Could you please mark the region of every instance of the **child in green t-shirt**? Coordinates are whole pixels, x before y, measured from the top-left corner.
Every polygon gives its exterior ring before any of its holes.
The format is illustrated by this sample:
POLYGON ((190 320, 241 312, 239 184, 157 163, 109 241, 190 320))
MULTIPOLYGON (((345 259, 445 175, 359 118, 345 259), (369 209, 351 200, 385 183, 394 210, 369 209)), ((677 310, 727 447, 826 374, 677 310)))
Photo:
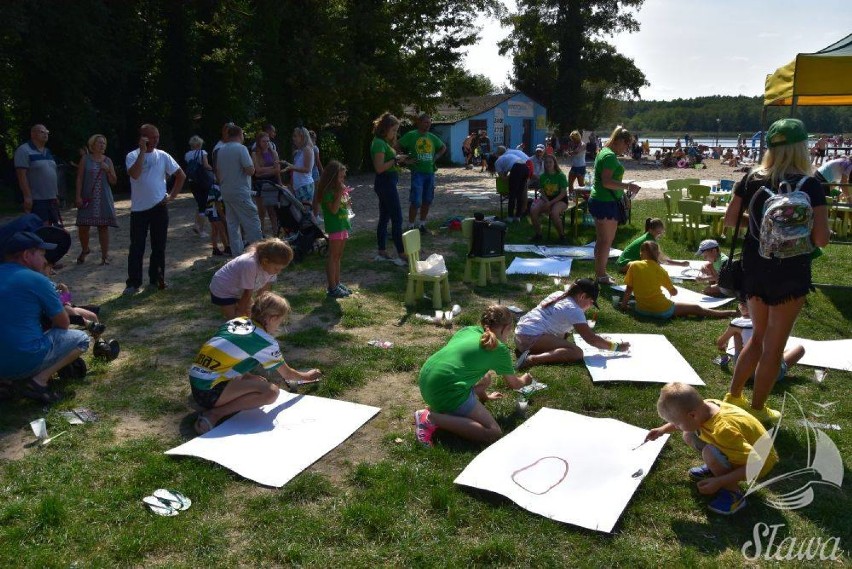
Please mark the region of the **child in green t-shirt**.
MULTIPOLYGON (((629 244, 623 251, 617 260, 617 265, 622 274, 626 274, 629 262, 640 260, 640 249, 642 244, 646 241, 658 241, 665 233, 665 226, 663 221, 658 218, 646 218, 645 223, 645 232, 629 244)), ((660 263, 681 266, 689 266, 689 261, 676 261, 671 259, 660 250, 660 263)))
POLYGON ((324 169, 317 185, 314 201, 321 206, 325 228, 329 242, 329 249, 326 267, 327 285, 327 296, 334 298, 343 298, 349 296, 352 291, 340 282, 341 261, 342 255, 351 225, 349 221, 350 199, 350 188, 345 185, 346 167, 334 159, 324 169))
POLYGON ((718 285, 718 278, 721 267, 729 258, 720 251, 720 247, 717 241, 713 239, 704 239, 699 245, 697 253, 705 262, 701 269, 700 273, 696 279, 698 281, 709 281, 710 284, 703 289, 703 295, 718 297, 734 296, 734 292, 723 288, 718 285))
POLYGON ((507 307, 492 305, 482 314, 480 326, 469 326, 458 331, 443 348, 427 359, 420 371, 419 382, 421 393, 428 407, 415 412, 416 438, 422 444, 432 447, 432 436, 437 429, 445 429, 466 439, 483 443, 491 443, 502 437, 502 431, 492 415, 483 404, 487 401, 502 398, 502 393, 485 391, 491 385, 491 371, 501 375, 512 390, 531 384, 532 378, 529 374, 516 376, 509 350, 505 343, 513 324, 513 318, 507 307))

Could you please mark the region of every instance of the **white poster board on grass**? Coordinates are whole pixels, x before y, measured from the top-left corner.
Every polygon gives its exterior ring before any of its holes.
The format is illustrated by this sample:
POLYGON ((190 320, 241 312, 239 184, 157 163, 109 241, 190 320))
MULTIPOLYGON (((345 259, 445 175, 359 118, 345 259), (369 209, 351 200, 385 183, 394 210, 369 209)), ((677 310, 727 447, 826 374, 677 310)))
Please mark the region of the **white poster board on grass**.
MULTIPOLYGON (((790 336, 785 346, 785 351, 799 345, 803 346, 805 350, 804 356, 797 363, 801 365, 845 371, 852 371, 852 339, 831 340, 823 341, 813 340, 790 336)), ((733 338, 729 342, 727 352, 733 356, 734 352, 733 338)))
MULTIPOLYGON (((708 296, 688 289, 676 286, 674 287, 679 292, 673 298, 665 288, 660 287, 665 297, 679 303, 699 305, 707 309, 712 309, 717 308, 726 304, 735 299, 732 298, 721 298, 708 296)), ((618 285, 611 288, 618 291, 623 292, 627 289, 625 285, 618 285)))
POLYGON ((506 274, 543 275, 557 277, 566 278, 570 275, 572 260, 568 259, 538 258, 523 258, 515 257, 506 271, 506 274))
POLYGON ((629 352, 614 352, 593 347, 584 341, 578 334, 574 334, 575 343, 583 350, 584 362, 591 376, 593 382, 608 382, 613 381, 667 383, 676 381, 697 386, 706 385, 695 371, 665 336, 656 334, 624 334, 613 333, 604 335, 607 339, 617 342, 630 342, 629 352))
POLYGON ((294 394, 282 390, 276 402, 258 409, 241 412, 208 432, 166 452, 170 455, 194 456, 215 462, 246 478, 267 486, 281 487, 305 469, 344 441, 378 412, 380 408, 326 398, 294 394))
POLYGON ((689 265, 687 266, 674 265, 663 263, 660 264, 661 268, 668 274, 671 279, 692 280, 696 280, 696 279, 705 263, 704 261, 688 260, 689 265))
POLYGON ((473 460, 455 480, 457 484, 497 493, 511 500, 523 509, 557 521, 603 532, 611 532, 642 480, 650 471, 668 435, 640 446, 647 434, 646 430, 610 418, 593 418, 566 411, 542 408, 533 416, 500 440, 488 447, 473 460))

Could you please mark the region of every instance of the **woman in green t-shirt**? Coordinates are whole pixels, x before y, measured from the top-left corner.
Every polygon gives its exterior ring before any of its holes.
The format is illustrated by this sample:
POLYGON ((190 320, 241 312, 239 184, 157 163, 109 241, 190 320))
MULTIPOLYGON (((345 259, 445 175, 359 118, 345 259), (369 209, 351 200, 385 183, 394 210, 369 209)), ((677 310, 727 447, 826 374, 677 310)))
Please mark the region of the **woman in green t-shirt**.
POLYGON ((374 137, 370 150, 376 175, 373 188, 379 199, 379 216, 377 230, 378 251, 374 261, 390 261, 399 266, 408 266, 404 251, 402 237, 402 212, 397 187, 400 168, 399 164, 404 162, 407 156, 402 154, 397 154, 394 148, 400 121, 392 113, 386 112, 374 121, 374 137), (388 220, 391 222, 391 234, 398 256, 390 256, 386 249, 388 220))
POLYGON ((351 225, 349 220, 350 200, 350 188, 345 185, 346 167, 336 160, 332 160, 324 169, 319 179, 313 201, 321 208, 326 232, 328 237, 329 248, 326 266, 327 284, 327 296, 334 298, 342 298, 347 297, 351 294, 351 290, 340 282, 340 271, 342 255, 351 225))
POLYGON ((469 326, 458 331, 443 348, 428 358, 421 368, 419 379, 420 391, 428 407, 415 412, 416 438, 422 444, 432 447, 432 436, 438 428, 445 429, 466 439, 484 443, 492 443, 502 436, 501 428, 482 403, 503 397, 499 392, 486 392, 491 382, 490 372, 495 372, 503 377, 511 389, 518 389, 531 383, 532 377, 528 374, 516 376, 509 350, 505 343, 514 323, 513 317, 506 307, 492 304, 483 314, 479 326, 469 326))
POLYGON ((557 230, 560 243, 565 241, 564 229, 561 216, 569 204, 567 195, 568 181, 565 175, 560 169, 554 155, 549 154, 544 156, 544 173, 539 176, 539 184, 541 191, 541 195, 534 203, 530 211, 531 220, 535 230, 535 234, 532 239, 535 243, 542 240, 540 216, 544 214, 549 216, 557 230))
POLYGON ((594 184, 587 209, 595 221, 596 236, 595 249, 595 273, 597 281, 602 284, 612 285, 616 282, 607 274, 606 269, 610 249, 618 227, 618 208, 617 201, 621 199, 625 190, 633 195, 640 190, 639 186, 633 183, 622 182, 624 168, 618 159, 618 156, 628 152, 634 136, 626 129, 618 125, 613 131, 606 145, 598 154, 595 160, 594 184))

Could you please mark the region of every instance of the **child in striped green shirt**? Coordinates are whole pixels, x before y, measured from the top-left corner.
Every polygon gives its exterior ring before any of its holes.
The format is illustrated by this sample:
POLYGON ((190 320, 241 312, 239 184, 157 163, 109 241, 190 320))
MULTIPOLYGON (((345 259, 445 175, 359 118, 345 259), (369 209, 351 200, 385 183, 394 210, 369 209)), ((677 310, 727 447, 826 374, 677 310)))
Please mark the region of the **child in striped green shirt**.
POLYGON ((226 322, 202 347, 189 370, 190 384, 194 400, 206 410, 199 414, 194 426, 199 435, 208 432, 223 418, 242 410, 257 408, 276 401, 280 388, 265 378, 251 373, 258 365, 267 370, 277 370, 283 380, 299 380, 303 383, 318 381, 322 372, 316 369, 300 372, 289 367, 283 359, 279 345, 274 336, 291 311, 288 301, 282 297, 266 291, 257 297, 251 307, 251 318, 239 317, 226 322))

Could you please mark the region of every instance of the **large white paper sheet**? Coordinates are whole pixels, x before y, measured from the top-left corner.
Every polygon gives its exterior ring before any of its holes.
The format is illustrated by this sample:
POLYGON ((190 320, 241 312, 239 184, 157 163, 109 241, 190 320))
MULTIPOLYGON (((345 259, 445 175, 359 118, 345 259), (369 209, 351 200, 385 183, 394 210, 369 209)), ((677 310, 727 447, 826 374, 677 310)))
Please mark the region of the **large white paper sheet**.
POLYGON ((288 393, 282 390, 276 402, 258 409, 241 412, 208 432, 166 452, 171 455, 195 456, 215 462, 247 478, 264 485, 281 487, 310 465, 344 441, 378 412, 379 408, 332 399, 288 393))
MULTIPOLYGON (((726 304, 735 299, 732 298, 722 298, 707 296, 697 292, 676 286, 678 293, 673 300, 680 303, 700 305, 708 309, 717 308, 726 304)), ((618 291, 623 292, 627 289, 625 285, 618 285, 611 288, 618 291)), ((665 288, 661 287, 664 296, 671 299, 671 296, 665 288)))
POLYGON ((532 259, 516 257, 512 262, 506 271, 507 274, 522 274, 543 275, 566 278, 570 275, 571 265, 571 259, 536 258, 532 259))
POLYGON ((601 334, 612 341, 621 342, 629 342, 631 346, 628 352, 616 352, 600 350, 586 343, 578 334, 574 334, 575 343, 583 350, 584 360, 593 382, 623 381, 636 382, 668 383, 678 381, 692 385, 701 386, 706 385, 690 365, 664 335, 652 334, 613 334, 601 334))
POLYGON ((672 279, 691 280, 695 280, 699 273, 705 262, 703 261, 689 260, 689 266, 687 267, 662 263, 660 265, 669 276, 672 279))
MULTIPOLYGON (((509 244, 504 247, 506 252, 519 253, 531 253, 547 257, 569 257, 578 260, 594 260, 594 245, 590 246, 551 246, 527 244, 509 244)), ((609 254, 609 258, 616 258, 621 255, 622 251, 617 249, 611 248, 609 254)))
MULTIPOLYGON (((820 341, 790 336, 785 346, 785 351, 801 344, 805 350, 805 354, 798 364, 815 367, 833 369, 845 371, 852 371, 852 339, 820 341)), ((733 337, 729 342, 727 350, 729 354, 734 355, 733 337)))
POLYGON ((456 484, 494 492, 508 498, 524 509, 554 520, 598 531, 611 532, 635 491, 650 471, 668 435, 635 448, 645 440, 646 430, 613 419, 588 417, 567 411, 543 408, 531 418, 478 455, 455 480, 456 484))

